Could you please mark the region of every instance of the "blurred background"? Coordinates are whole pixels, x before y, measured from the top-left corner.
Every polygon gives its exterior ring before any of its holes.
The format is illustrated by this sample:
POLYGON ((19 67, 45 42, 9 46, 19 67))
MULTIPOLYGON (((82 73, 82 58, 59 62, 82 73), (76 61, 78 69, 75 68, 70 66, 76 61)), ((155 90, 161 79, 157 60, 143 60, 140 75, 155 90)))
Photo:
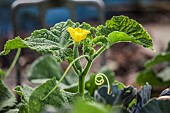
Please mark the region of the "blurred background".
MULTIPOLYGON (((147 59, 151 59, 157 53, 165 51, 166 48, 170 39, 170 1, 168 0, 0 0, 0 50, 1 52, 6 41, 13 38, 17 36, 24 38, 30 35, 30 33, 37 29, 45 28, 49 28, 56 23, 70 19, 80 22, 87 22, 95 26, 105 23, 105 21, 113 16, 118 15, 125 15, 131 18, 136 20, 144 26, 149 33, 153 39, 154 43, 154 47, 157 52, 155 54, 154 52, 137 45, 130 43, 121 43, 113 45, 110 49, 106 51, 104 55, 97 59, 94 64, 95 69, 93 65, 91 72, 96 72, 102 67, 99 61, 103 62, 109 69, 115 72, 116 79, 126 84, 135 84, 136 73, 144 68, 144 63, 147 59)), ((27 80, 25 75, 26 71, 29 66, 34 60, 40 56, 39 54, 35 52, 30 50, 24 49, 19 60, 22 82, 21 80, 21 84, 29 84, 27 80)), ((0 57, 0 68, 6 70, 10 65, 15 55, 15 51, 12 51, 9 55, 0 57)), ((16 67, 11 75, 5 80, 12 88, 16 86, 16 67)), ((66 67, 64 63, 62 68, 66 67)))

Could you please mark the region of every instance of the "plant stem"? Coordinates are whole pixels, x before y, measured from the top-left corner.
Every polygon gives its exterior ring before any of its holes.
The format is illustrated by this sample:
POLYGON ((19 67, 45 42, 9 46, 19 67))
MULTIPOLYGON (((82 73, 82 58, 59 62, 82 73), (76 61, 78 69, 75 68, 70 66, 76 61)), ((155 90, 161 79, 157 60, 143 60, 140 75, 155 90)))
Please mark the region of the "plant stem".
POLYGON ((72 66, 77 75, 81 74, 80 73, 76 66, 75 65, 74 63, 73 66, 72 66))
POLYGON ((79 77, 79 84, 78 91, 81 96, 84 97, 85 81, 85 78, 89 71, 92 64, 93 60, 89 60, 87 63, 87 64, 81 75, 79 77))
POLYGON ((62 81, 65 77, 67 73, 73 64, 78 60, 84 57, 88 57, 88 55, 84 55, 80 56, 73 60, 67 68, 63 75, 53 89, 41 100, 45 100, 53 91, 55 91, 58 86, 62 81))
MULTIPOLYGON (((79 43, 74 42, 76 43, 74 43, 73 52, 74 58, 75 60, 78 56, 79 58, 79 54, 78 47, 79 43)), ((81 60, 77 60, 75 63, 75 66, 78 71, 80 71, 81 74, 82 71, 82 67, 80 61, 81 60)))
POLYGON ((103 46, 93 55, 92 59, 88 60, 87 64, 81 75, 79 75, 79 84, 78 91, 81 96, 84 97, 85 82, 85 78, 89 71, 92 64, 93 60, 99 56, 106 48, 107 47, 103 46))
POLYGON ((106 48, 106 46, 102 46, 93 56, 93 59, 97 58, 106 48))
POLYGON ((21 48, 18 48, 17 52, 12 63, 9 68, 5 74, 5 77, 9 76, 9 75, 13 69, 19 57, 21 52, 21 48))
POLYGON ((85 76, 79 76, 79 81, 78 85, 79 83, 78 87, 78 91, 82 98, 84 98, 84 94, 85 84, 85 76))

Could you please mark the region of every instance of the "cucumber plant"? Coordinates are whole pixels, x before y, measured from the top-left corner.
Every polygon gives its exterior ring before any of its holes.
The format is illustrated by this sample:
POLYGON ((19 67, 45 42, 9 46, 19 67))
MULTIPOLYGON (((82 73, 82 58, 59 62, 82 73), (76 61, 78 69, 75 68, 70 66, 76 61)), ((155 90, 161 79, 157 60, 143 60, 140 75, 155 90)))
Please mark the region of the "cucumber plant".
MULTIPOLYGON (((28 86, 18 86, 14 89, 16 93, 20 95, 21 99, 21 104, 8 111, 8 112, 25 113, 42 113, 45 109, 45 111, 49 111, 45 108, 50 107, 55 109, 54 113, 58 112, 60 113, 64 112, 77 113, 85 113, 84 109, 89 109, 89 112, 93 113, 93 112, 97 111, 101 113, 117 113, 121 112, 130 113, 142 113, 143 108, 150 98, 150 92, 151 86, 148 84, 144 85, 146 86, 138 92, 133 86, 124 86, 123 84, 110 79, 108 74, 102 72, 91 75, 90 79, 86 82, 86 78, 93 62, 102 52, 106 50, 114 44, 122 42, 130 42, 138 44, 146 48, 153 50, 153 43, 152 39, 148 33, 143 27, 143 26, 134 20, 129 18, 125 16, 115 16, 106 21, 105 25, 101 25, 94 27, 89 24, 84 22, 81 24, 77 22, 73 22, 70 20, 63 22, 58 23, 49 29, 44 29, 36 30, 28 37, 22 40, 19 36, 11 40, 7 41, 4 46, 4 50, 0 54, 1 55, 7 55, 10 51, 14 49, 18 49, 18 55, 21 48, 29 48, 38 52, 42 54, 50 54, 54 57, 53 60, 58 62, 67 61, 69 64, 68 68, 65 71, 56 81, 55 77, 49 79, 37 87, 36 88, 32 88, 28 86), (64 88, 61 84, 70 81, 65 79, 68 72, 72 66, 77 78, 77 85, 64 88), (80 59, 82 59, 83 57, 86 61, 86 65, 83 67, 80 59), (109 106, 109 107, 100 104, 98 103, 103 103, 109 106), (81 54, 78 52, 81 47, 81 54), (95 49, 97 45, 100 49, 95 49), (101 86, 102 84, 107 84, 106 86, 101 86), (97 87, 99 85, 102 87, 97 87)), ((163 104, 161 100, 158 101, 154 99, 147 105, 152 106, 156 104, 160 108, 159 104, 163 104)), ((52 73, 58 73, 58 69, 56 67, 56 72, 52 73)))

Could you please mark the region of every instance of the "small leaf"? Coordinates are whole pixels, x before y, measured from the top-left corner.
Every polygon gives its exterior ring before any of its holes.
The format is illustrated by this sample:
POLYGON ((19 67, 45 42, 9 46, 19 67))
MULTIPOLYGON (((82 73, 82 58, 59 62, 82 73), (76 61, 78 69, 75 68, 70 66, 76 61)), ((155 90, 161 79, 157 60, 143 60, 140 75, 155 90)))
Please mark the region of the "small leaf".
POLYGON ((7 87, 1 79, 0 81, 0 111, 7 108, 12 107, 15 105, 16 101, 16 99, 14 95, 7 87))
POLYGON ((91 74, 89 79, 90 80, 86 81, 85 85, 85 89, 91 94, 89 95, 94 95, 95 90, 99 87, 95 84, 95 78, 96 74, 91 74))
POLYGON ((124 42, 131 42, 142 45, 143 46, 147 48, 153 49, 153 46, 152 39, 147 32, 142 26, 142 25, 137 22, 136 21, 125 16, 115 16, 111 19, 107 21, 105 26, 102 25, 98 26, 96 36, 105 36, 110 44, 111 45, 115 43, 124 42))
POLYGON ((150 60, 149 60, 145 63, 145 67, 150 68, 154 66, 156 64, 164 62, 170 62, 170 52, 165 52, 167 53, 161 53, 157 55, 153 58, 150 60))

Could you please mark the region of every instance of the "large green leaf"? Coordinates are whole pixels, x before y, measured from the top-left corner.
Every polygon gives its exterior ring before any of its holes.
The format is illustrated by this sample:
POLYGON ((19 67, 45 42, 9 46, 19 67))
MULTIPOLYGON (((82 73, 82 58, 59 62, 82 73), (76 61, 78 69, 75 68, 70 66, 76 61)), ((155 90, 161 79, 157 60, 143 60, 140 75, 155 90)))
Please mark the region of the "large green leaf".
MULTIPOLYGON (((38 82, 38 84, 41 83, 45 83, 43 82, 47 80, 48 79, 52 79, 50 78, 56 77, 57 80, 59 80, 62 76, 64 72, 59 62, 57 62, 56 58, 51 55, 46 55, 42 56, 32 63, 28 71, 28 77, 30 81, 31 79, 31 82, 38 82)), ((69 85, 76 82, 78 78, 74 71, 72 70, 71 70, 62 82, 63 83, 67 85, 69 85)))
POLYGON ((148 67, 152 67, 156 64, 164 62, 170 62, 170 52, 165 52, 167 53, 161 53, 157 55, 153 58, 150 60, 149 60, 145 63, 145 67, 150 68, 148 67))
POLYGON ((43 84, 36 88, 31 95, 29 99, 28 108, 29 113, 38 113, 42 110, 45 105, 52 105, 58 108, 62 107, 63 106, 69 106, 70 102, 75 100, 73 98, 74 94, 70 93, 67 93, 63 91, 59 91, 61 90, 58 88, 52 93, 44 100, 41 99, 44 98, 51 90, 56 85, 56 81, 53 77, 53 79, 46 81, 47 82, 43 84))
POLYGON ((31 64, 31 65, 28 71, 28 76, 29 80, 38 79, 43 79, 55 77, 59 80, 61 77, 63 73, 63 70, 62 70, 60 65, 53 56, 49 55, 45 55, 39 58, 31 64))
POLYGON ((22 38, 16 37, 15 39, 7 41, 4 47, 4 51, 0 53, 0 55, 5 55, 9 53, 10 51, 10 50, 18 48, 29 48, 43 54, 50 53, 56 57, 58 61, 60 61, 64 60, 73 56, 72 49, 68 47, 73 44, 73 41, 70 35, 67 30, 68 27, 74 27, 72 28, 78 27, 89 30, 91 29, 91 26, 89 24, 83 23, 84 24, 75 23, 70 20, 67 20, 69 21, 57 23, 54 27, 50 28, 50 30, 45 29, 37 30, 36 30, 31 34, 32 35, 24 40, 20 39, 22 38))
POLYGON ((110 44, 111 45, 115 43, 124 42, 131 42, 139 44, 147 48, 153 49, 153 46, 152 39, 145 29, 142 26, 142 25, 137 22, 136 21, 125 16, 115 16, 111 19, 107 21, 105 26, 102 25, 98 26, 96 35, 99 36, 105 36, 110 44))
POLYGON ((170 101, 168 100, 159 100, 153 99, 149 101, 140 111, 140 112, 137 113, 170 113, 170 109, 169 104, 170 106, 170 101))
POLYGON ((16 101, 16 99, 14 95, 7 87, 1 79, 0 81, 0 111, 4 109, 7 109, 9 107, 13 107, 15 105, 16 101))

